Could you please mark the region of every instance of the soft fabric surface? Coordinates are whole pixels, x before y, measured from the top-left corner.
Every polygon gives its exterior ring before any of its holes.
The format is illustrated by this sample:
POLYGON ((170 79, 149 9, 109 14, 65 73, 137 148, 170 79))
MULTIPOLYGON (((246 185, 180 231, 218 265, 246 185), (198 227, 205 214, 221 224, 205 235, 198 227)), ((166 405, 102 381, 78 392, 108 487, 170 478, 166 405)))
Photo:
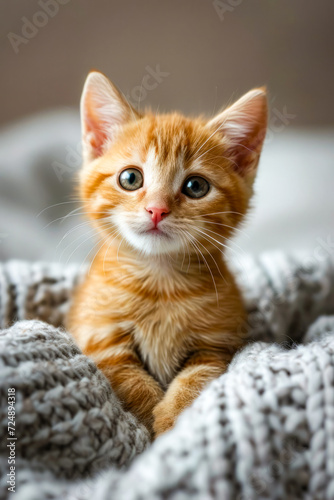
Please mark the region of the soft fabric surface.
POLYGON ((179 419, 174 429, 149 446, 147 431, 122 409, 106 380, 89 358, 81 354, 66 331, 60 328, 67 310, 72 290, 80 276, 79 267, 16 262, 0 265, 0 310, 2 331, 0 335, 1 447, 1 483, 0 498, 7 498, 8 463, 6 401, 8 387, 16 387, 16 499, 21 500, 68 499, 96 500, 217 499, 221 500, 276 499, 334 499, 334 315, 334 273, 334 259, 311 255, 302 259, 279 254, 267 254, 258 259, 243 259, 240 280, 249 314, 247 329, 252 342, 235 357, 227 372, 211 384, 179 419))

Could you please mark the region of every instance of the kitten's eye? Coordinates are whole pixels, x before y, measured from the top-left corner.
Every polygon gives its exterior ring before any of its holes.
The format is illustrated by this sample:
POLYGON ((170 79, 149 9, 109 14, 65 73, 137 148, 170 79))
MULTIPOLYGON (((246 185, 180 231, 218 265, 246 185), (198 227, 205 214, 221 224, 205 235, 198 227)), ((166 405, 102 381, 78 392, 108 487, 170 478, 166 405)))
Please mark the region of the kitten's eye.
POLYGON ((203 178, 198 176, 193 176, 195 177, 189 177, 185 182, 182 189, 182 193, 191 198, 199 198, 203 197, 208 193, 210 186, 208 182, 203 178))
POLYGON ((123 189, 128 190, 136 190, 142 187, 143 183, 143 177, 142 173, 138 170, 133 168, 129 168, 121 172, 120 176, 119 177, 119 183, 123 189))

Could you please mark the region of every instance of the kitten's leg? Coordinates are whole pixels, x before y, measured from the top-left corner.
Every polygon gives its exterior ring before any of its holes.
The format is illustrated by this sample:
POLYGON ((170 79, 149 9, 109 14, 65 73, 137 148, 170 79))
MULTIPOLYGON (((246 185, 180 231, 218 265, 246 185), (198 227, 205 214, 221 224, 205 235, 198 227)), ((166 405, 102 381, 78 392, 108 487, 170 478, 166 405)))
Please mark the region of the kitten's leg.
POLYGON ((167 391, 163 399, 155 408, 153 412, 154 416, 154 431, 156 436, 172 428, 178 416, 184 409, 190 405, 208 383, 219 376, 226 371, 227 366, 231 360, 232 354, 228 352, 218 352, 205 351, 194 353, 189 359, 180 373, 174 379, 169 386, 167 391))
POLYGON ((131 349, 127 349, 120 352, 115 352, 114 356, 109 350, 108 358, 97 361, 97 365, 108 379, 114 391, 122 402, 125 409, 133 413, 148 429, 152 435, 153 429, 153 409, 162 399, 165 393, 157 381, 145 370, 136 354, 131 349))

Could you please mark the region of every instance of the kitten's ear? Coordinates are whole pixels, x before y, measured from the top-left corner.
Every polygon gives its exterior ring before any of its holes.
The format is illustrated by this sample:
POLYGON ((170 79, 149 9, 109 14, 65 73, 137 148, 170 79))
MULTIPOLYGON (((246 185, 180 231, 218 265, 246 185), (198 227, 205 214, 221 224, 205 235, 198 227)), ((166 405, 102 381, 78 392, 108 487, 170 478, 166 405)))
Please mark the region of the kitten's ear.
POLYGON ((80 107, 81 111, 82 137, 84 161, 90 161, 100 156, 104 152, 106 144, 112 142, 119 128, 130 120, 138 118, 138 114, 125 99, 117 88, 100 72, 92 71, 87 77, 82 94, 80 107))
POLYGON ((231 159, 238 173, 251 185, 254 179, 267 128, 267 100, 265 88, 252 89, 231 106, 222 112, 209 122, 208 125, 212 130, 221 135, 227 148, 227 154, 231 159))

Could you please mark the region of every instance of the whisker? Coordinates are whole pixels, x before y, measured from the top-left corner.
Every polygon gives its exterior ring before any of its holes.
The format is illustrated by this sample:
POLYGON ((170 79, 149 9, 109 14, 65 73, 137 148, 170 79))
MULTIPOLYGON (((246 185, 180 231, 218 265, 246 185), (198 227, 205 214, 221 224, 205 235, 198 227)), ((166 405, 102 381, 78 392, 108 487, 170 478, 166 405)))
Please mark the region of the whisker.
MULTIPOLYGON (((89 275, 91 271, 91 268, 96 257, 103 245, 107 237, 103 237, 101 245, 98 248, 98 249, 94 255, 93 259, 91 259, 90 265, 88 270, 87 275, 89 275)), ((96 246, 100 245, 99 244, 99 241, 97 241, 93 248, 88 251, 90 252, 87 253, 80 266, 80 270, 88 258, 93 250, 95 250, 96 246)))
POLYGON ((106 256, 115 238, 120 234, 120 230, 118 229, 117 229, 113 232, 112 236, 113 236, 105 252, 103 260, 103 270, 104 274, 106 273, 105 266, 105 262, 106 256))
POLYGON ((202 231, 195 227, 193 227, 193 229, 210 238, 217 243, 227 249, 237 254, 237 251, 232 248, 231 248, 227 245, 217 240, 210 235, 205 232, 202 231))
POLYGON ((239 212, 233 211, 223 211, 221 212, 209 213, 205 214, 197 215, 193 217, 202 217, 210 215, 227 214, 236 214, 241 216, 245 215, 239 212))
MULTIPOLYGON (((228 240, 229 242, 234 244, 240 251, 241 252, 245 255, 245 253, 243 249, 238 245, 234 242, 230 240, 228 240)), ((206 227, 206 231, 207 231, 218 236, 222 236, 220 234, 207 228, 206 227)), ((224 245, 223 243, 220 243, 231 250, 233 250, 233 249, 228 247, 228 245, 224 245)), ((198 229, 197 230, 199 229, 195 226, 194 228, 198 229)), ((227 239, 225 238, 224 238, 225 240, 227 239)), ((205 231, 204 233, 206 234, 205 231)), ((206 235, 209 236, 211 235, 206 235)))
MULTIPOLYGON (((235 227, 225 224, 212 221, 204 220, 205 224, 213 224, 229 228, 233 230, 239 232, 249 239, 250 237, 245 231, 235 227)), ((192 223, 195 222, 202 222, 200 221, 195 221, 191 219, 184 219, 181 221, 186 222, 192 223)))
POLYGON ((205 220, 205 224, 213 224, 226 227, 232 229, 234 231, 240 232, 242 234, 249 239, 250 237, 245 231, 235 227, 221 223, 217 223, 212 221, 209 221, 205 220))
MULTIPOLYGON (((91 239, 93 235, 90 236, 81 242, 80 243, 72 252, 68 258, 66 262, 67 265, 73 255, 78 249, 82 245, 90 239, 91 239)), ((85 257, 87 258, 89 254, 85 257)), ((108 238, 108 235, 107 236, 108 238)))
POLYGON ((249 148, 243 144, 239 143, 234 143, 234 146, 237 146, 242 147, 248 151, 252 153, 253 153, 256 151, 249 148))
MULTIPOLYGON (((93 235, 91 237, 94 235, 97 235, 97 232, 95 228, 94 227, 90 227, 88 231, 83 234, 81 234, 76 238, 69 243, 63 250, 59 258, 59 261, 61 261, 61 259, 64 253, 70 246, 81 238, 85 235, 88 234, 89 231, 94 231, 93 235)), ((112 227, 110 223, 111 222, 105 222, 100 224, 100 226, 104 228, 112 227)), ((63 241, 64 237, 63 237, 61 241, 58 244, 56 248, 56 250, 57 250, 61 242, 63 241)), ((84 225, 91 223, 88 220, 86 223, 82 223, 81 226, 84 225)), ((78 226, 75 228, 76 229, 78 226)))
MULTIPOLYGON (((221 277, 225 282, 227 284, 225 277, 222 274, 216 261, 209 250, 198 240, 197 239, 197 243, 201 245, 209 254, 211 258, 214 262, 219 273, 221 277)), ((217 246, 213 244, 217 250, 221 253, 222 251, 217 246)), ((209 240, 204 237, 206 240, 206 241, 210 242, 210 240, 209 240)))
MULTIPOLYGON (((232 252, 236 255, 235 259, 237 260, 239 265, 244 269, 246 268, 244 266, 239 259, 240 257, 235 249, 232 248, 218 241, 207 233, 202 233, 200 230, 200 232, 213 240, 224 247, 228 250, 232 252)), ((194 227, 193 228, 193 229, 199 231, 198 228, 194 227)), ((245 252, 241 249, 240 249, 242 253, 244 253, 245 256, 245 252)), ((225 252, 224 255, 226 258, 225 252)))
POLYGON ((56 250, 58 249, 58 248, 66 237, 74 231, 81 227, 85 225, 87 225, 91 224, 91 221, 89 220, 83 222, 78 224, 72 228, 67 231, 58 244, 57 243, 56 250))
MULTIPOLYGON (((102 237, 102 242, 98 249, 94 255, 93 260, 92 258, 91 263, 89 269, 88 274, 90 274, 92 266, 95 260, 98 253, 99 253, 103 246, 110 236, 110 235, 107 234, 103 239, 102 237)), ((85 257, 87 258, 89 255, 89 254, 85 257)), ((115 233, 114 231, 111 236, 115 233)), ((112 240, 113 242, 113 239, 112 240)))
MULTIPOLYGON (((69 243, 62 251, 59 257, 58 261, 61 262, 63 256, 67 249, 70 247, 84 236, 86 236, 89 232, 93 231, 93 228, 89 228, 89 231, 85 232, 84 234, 80 234, 79 237, 76 238, 69 243)), ((89 239, 95 235, 96 235, 96 232, 94 232, 89 238, 89 239)), ((56 249, 56 251, 59 245, 59 243, 56 249)))
POLYGON ((118 247, 117 252, 116 258, 117 256, 117 261, 119 264, 119 252, 121 245, 125 238, 126 237, 123 237, 118 247))
POLYGON ((59 202, 61 203, 54 204, 47 207, 46 207, 35 216, 38 217, 47 210, 52 208, 58 206, 66 204, 75 203, 81 203, 81 200, 72 200, 74 201, 59 202))
POLYGON ((182 271, 183 269, 183 268, 185 257, 185 249, 187 250, 188 258, 187 274, 188 274, 191 262, 189 249, 187 244, 188 240, 187 239, 187 235, 185 235, 181 229, 182 232, 178 234, 181 238, 183 245, 182 244, 183 252, 183 258, 181 268, 182 271), (185 241, 185 245, 184 243, 185 241))
MULTIPOLYGON (((97 255, 102 248, 103 246, 106 242, 111 236, 111 242, 110 243, 108 247, 109 249, 114 239, 112 236, 113 236, 119 231, 115 229, 111 234, 107 234, 102 237, 101 245, 100 245, 93 258, 90 265, 88 273, 90 273, 91 269, 92 266, 95 260, 97 255)), ((93 248, 90 249, 84 258, 80 267, 81 270, 81 268, 86 260, 87 260, 89 256, 100 242, 100 241, 101 240, 97 241, 93 248)))
POLYGON ((81 242, 80 243, 71 253, 67 260, 65 264, 66 265, 68 264, 70 260, 73 255, 81 246, 82 245, 90 239, 91 239, 93 235, 91 235, 91 236, 87 238, 81 242))
MULTIPOLYGON (((105 242, 109 238, 109 234, 108 234, 103 237, 102 238, 102 242, 95 254, 93 260, 92 258, 88 273, 89 272, 90 273, 92 265, 95 260, 97 254, 102 247, 105 242)), ((83 265, 90 255, 98 245, 100 241, 101 240, 97 241, 93 248, 90 249, 84 258, 80 266, 80 270, 81 269, 83 265)))
MULTIPOLYGON (((224 171, 226 171, 226 165, 222 165, 215 162, 211 161, 211 157, 210 159, 210 163, 209 164, 210 166, 214 166, 214 167, 222 169, 224 171)), ((219 158, 228 159, 222 156, 219 158)))
POLYGON ((88 212, 86 211, 81 213, 67 214, 66 216, 62 217, 60 217, 50 222, 44 227, 41 229, 44 230, 50 226, 52 224, 60 220, 62 220, 68 217, 70 217, 86 215, 90 214, 91 215, 102 214, 106 215, 106 212, 104 211, 88 212))
MULTIPOLYGON (((186 239, 186 240, 190 242, 195 250, 196 255, 198 260, 199 268, 199 273, 201 273, 201 264, 199 256, 199 254, 196 248, 192 243, 191 239, 189 238, 184 230, 180 230, 183 232, 186 239)), ((190 251, 189 253, 189 259, 190 257, 190 251)))
MULTIPOLYGON (((193 237, 196 241, 193 241, 194 245, 196 246, 202 257, 210 273, 211 277, 213 281, 214 286, 216 294, 217 301, 217 305, 219 308, 219 303, 218 292, 214 278, 213 274, 210 267, 207 262, 205 258, 205 257, 200 249, 199 247, 198 249, 197 243, 196 245, 197 240, 193 237)), ((190 233, 189 233, 188 233, 191 238, 192 236, 190 233)))
MULTIPOLYGON (((183 271, 183 267, 186 253, 185 255, 185 246, 184 244, 182 245, 183 253, 183 257, 181 267, 181 271, 183 271)), ((182 241, 183 242, 183 238, 182 241)), ((182 236, 181 237, 182 239, 182 236)))
POLYGON ((218 131, 221 126, 221 124, 219 124, 219 125, 215 131, 213 131, 213 132, 209 137, 199 148, 192 156, 192 157, 196 155, 194 154, 198 154, 198 153, 205 145, 218 131))
POLYGON ((187 247, 188 259, 187 274, 188 274, 191 262, 190 252, 188 246, 187 247))
POLYGON ((82 210, 82 207, 79 207, 75 209, 70 212, 70 213, 63 217, 63 220, 61 222, 62 224, 65 219, 73 214, 75 214, 77 211, 82 210))
MULTIPOLYGON (((206 154, 216 147, 217 147, 217 144, 214 145, 214 146, 209 149, 205 151, 199 156, 195 158, 195 160, 199 160, 202 156, 206 154)), ((199 152, 198 150, 196 154, 199 152)))
MULTIPOLYGON (((197 161, 201 158, 206 154, 216 147, 216 145, 211 148, 203 152, 199 157, 195 158, 196 162, 197 161)), ((232 158, 221 155, 222 156, 219 156, 220 159, 224 159, 230 161, 237 166, 237 164, 232 158)), ((222 168, 222 166, 220 165, 218 166, 222 168)))

